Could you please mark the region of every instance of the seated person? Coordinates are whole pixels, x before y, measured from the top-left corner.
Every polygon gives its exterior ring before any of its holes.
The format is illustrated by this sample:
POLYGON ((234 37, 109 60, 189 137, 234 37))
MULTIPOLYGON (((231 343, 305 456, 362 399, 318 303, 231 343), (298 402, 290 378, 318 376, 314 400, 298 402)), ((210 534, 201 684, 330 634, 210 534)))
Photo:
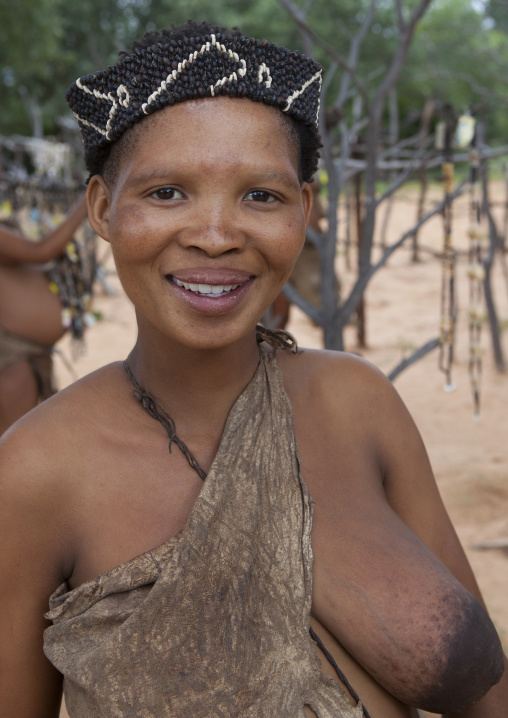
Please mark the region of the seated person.
POLYGON ((77 229, 87 217, 86 200, 83 195, 62 223, 39 241, 30 241, 4 223, 0 222, 0 434, 25 413, 36 406, 40 399, 45 399, 53 394, 51 348, 65 332, 61 317, 62 309, 59 299, 50 289, 47 277, 40 265, 58 257, 77 229))
POLYGON ((12 718, 57 718, 63 688, 70 718, 157 717, 410 718, 418 707, 467 718, 507 717, 508 693, 500 642, 485 609, 476 582, 442 504, 420 436, 391 384, 370 364, 346 353, 298 350, 291 336, 256 325, 286 282, 303 245, 312 205, 311 182, 320 144, 316 129, 321 67, 300 54, 223 29, 193 23, 147 36, 112 68, 77 80, 67 95, 82 128, 90 177, 87 193, 90 225, 111 245, 119 277, 136 310, 139 337, 126 361, 109 364, 65 389, 20 420, 1 440, 0 679, 1 715, 12 718))

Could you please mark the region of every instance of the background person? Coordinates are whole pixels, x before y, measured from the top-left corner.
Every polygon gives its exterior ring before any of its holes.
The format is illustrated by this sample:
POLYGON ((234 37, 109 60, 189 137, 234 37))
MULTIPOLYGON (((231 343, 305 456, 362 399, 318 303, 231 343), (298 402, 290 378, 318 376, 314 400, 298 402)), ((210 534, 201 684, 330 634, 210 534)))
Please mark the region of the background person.
POLYGON ((42 265, 60 256, 64 248, 87 217, 86 201, 83 195, 59 226, 39 241, 31 241, 4 223, 0 221, 0 434, 21 416, 36 406, 40 399, 45 399, 53 394, 51 353, 53 345, 62 337, 66 330, 62 323, 62 308, 59 298, 50 290, 48 278, 42 265))

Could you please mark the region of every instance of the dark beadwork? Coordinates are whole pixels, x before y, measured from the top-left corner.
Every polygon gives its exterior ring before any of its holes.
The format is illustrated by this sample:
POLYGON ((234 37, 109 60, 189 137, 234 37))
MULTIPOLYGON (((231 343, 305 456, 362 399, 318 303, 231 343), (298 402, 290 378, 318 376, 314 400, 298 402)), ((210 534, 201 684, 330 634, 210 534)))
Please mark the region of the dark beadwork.
POLYGON ((80 78, 67 90, 66 98, 80 125, 86 150, 106 146, 115 141, 128 129, 152 112, 174 103, 218 95, 248 98, 280 109, 305 124, 315 127, 317 123, 322 68, 318 63, 297 52, 264 41, 217 34, 194 38, 185 38, 137 50, 122 57, 116 66, 110 66, 104 71, 80 78))

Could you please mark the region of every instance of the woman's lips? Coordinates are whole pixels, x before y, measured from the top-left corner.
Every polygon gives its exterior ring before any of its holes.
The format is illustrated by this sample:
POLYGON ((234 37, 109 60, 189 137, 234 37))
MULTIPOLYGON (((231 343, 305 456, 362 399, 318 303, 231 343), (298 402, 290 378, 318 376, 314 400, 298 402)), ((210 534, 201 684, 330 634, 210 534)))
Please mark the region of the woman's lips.
POLYGON ((169 274, 167 278, 176 294, 192 309, 200 313, 215 315, 224 314, 231 310, 246 296, 254 280, 254 276, 244 280, 239 278, 235 282, 228 278, 228 282, 220 283, 214 279, 212 284, 211 280, 206 281, 185 281, 169 274))
POLYGON ((220 295, 226 294, 238 288, 243 282, 232 284, 216 284, 194 283, 190 283, 184 282, 174 277, 173 280, 177 285, 202 296, 206 296, 216 298, 220 295))

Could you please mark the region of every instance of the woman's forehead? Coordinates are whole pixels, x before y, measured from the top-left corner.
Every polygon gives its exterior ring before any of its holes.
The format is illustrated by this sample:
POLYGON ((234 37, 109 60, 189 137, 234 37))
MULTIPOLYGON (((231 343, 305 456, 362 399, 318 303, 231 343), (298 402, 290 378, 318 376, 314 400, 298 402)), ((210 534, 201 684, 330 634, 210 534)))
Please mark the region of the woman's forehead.
POLYGON ((223 96, 214 98, 203 98, 191 100, 172 106, 167 106, 147 117, 140 125, 156 127, 163 124, 169 132, 172 128, 177 129, 190 121, 219 127, 225 122, 241 122, 246 126, 251 127, 256 125, 263 126, 276 132, 280 130, 280 124, 283 117, 280 110, 245 98, 234 98, 223 96))
POLYGON ((245 152, 270 146, 272 152, 297 155, 294 139, 287 127, 287 121, 277 109, 242 98, 217 97, 193 100, 165 108, 149 116, 127 134, 135 141, 126 143, 131 151, 153 151, 154 147, 161 148, 170 147, 173 152, 180 152, 185 146, 185 152, 213 151, 217 154, 240 149, 245 152))

